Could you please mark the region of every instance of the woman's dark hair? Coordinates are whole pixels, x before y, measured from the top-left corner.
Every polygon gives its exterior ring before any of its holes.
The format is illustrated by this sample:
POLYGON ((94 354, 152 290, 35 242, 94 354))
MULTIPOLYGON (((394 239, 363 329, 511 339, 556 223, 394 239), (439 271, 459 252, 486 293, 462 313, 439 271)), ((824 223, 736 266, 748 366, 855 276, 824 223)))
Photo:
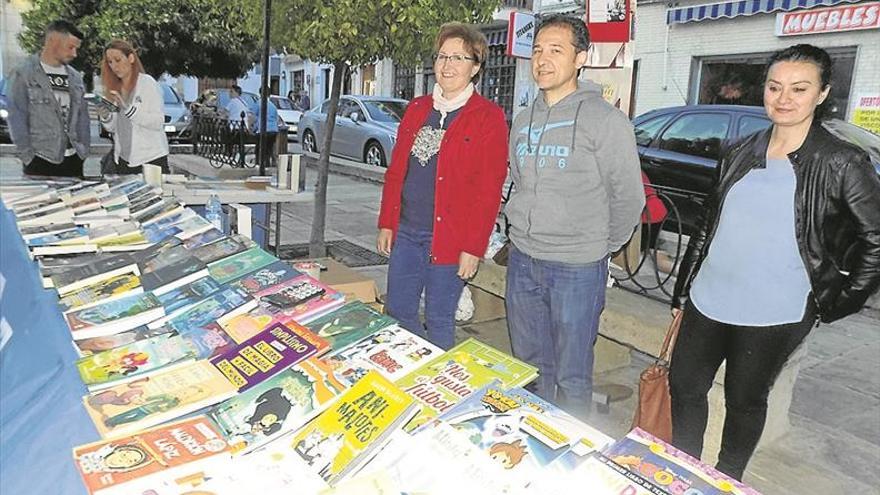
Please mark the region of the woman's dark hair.
MULTIPOLYGON (((824 49, 808 44, 799 44, 777 51, 771 55, 765 68, 764 80, 766 81, 770 69, 774 64, 785 61, 792 62, 806 62, 814 64, 819 70, 820 74, 821 90, 827 89, 831 84, 833 63, 831 57, 824 49)), ((816 109, 815 114, 815 118, 819 119, 823 117, 827 111, 829 105, 830 95, 816 109)))

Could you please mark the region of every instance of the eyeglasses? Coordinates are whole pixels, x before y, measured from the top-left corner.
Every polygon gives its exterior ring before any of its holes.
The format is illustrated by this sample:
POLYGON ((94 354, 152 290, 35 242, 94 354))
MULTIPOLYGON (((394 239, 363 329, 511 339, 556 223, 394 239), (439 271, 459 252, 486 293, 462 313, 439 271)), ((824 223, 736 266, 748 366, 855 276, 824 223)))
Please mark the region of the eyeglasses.
POLYGON ((441 54, 434 54, 432 58, 435 63, 443 64, 447 62, 453 65, 457 65, 461 64, 466 60, 472 61, 476 62, 477 58, 458 54, 452 55, 441 54))

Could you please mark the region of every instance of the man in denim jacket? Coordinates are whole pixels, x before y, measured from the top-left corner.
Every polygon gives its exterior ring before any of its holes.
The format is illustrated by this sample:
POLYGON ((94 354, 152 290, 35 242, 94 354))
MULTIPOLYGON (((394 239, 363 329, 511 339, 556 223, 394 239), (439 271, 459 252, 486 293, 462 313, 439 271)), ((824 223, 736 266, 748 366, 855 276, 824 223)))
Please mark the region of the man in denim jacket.
POLYGON ((82 176, 84 160, 88 154, 90 145, 90 121, 84 94, 84 83, 80 73, 68 65, 76 57, 83 35, 74 25, 66 21, 52 21, 46 28, 42 52, 31 56, 13 71, 10 78, 9 103, 9 120, 11 137, 16 146, 26 175, 74 176, 82 176))

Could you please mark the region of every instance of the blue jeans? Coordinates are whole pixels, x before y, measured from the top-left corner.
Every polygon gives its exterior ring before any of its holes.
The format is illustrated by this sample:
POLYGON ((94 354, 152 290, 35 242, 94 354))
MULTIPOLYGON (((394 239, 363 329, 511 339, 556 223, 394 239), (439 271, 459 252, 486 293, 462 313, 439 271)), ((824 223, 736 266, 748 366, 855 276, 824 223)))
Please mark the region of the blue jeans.
POLYGON ((535 384, 535 392, 543 398, 556 404, 576 417, 585 418, 590 414, 592 399, 593 347, 597 339, 599 319, 605 303, 605 291, 608 268, 607 257, 589 264, 573 264, 541 260, 533 258, 518 250, 511 243, 506 282, 506 301, 507 319, 513 353, 518 358, 538 367, 540 373, 535 384))
POLYGON ((457 276, 458 264, 432 264, 429 259, 433 233, 429 231, 418 231, 401 224, 391 251, 388 274, 388 285, 386 307, 388 314, 398 320, 404 328, 427 339, 444 350, 451 348, 454 344, 454 334, 455 312, 465 282, 457 276), (425 296, 425 325, 422 324, 419 314, 419 304, 424 290, 425 296))

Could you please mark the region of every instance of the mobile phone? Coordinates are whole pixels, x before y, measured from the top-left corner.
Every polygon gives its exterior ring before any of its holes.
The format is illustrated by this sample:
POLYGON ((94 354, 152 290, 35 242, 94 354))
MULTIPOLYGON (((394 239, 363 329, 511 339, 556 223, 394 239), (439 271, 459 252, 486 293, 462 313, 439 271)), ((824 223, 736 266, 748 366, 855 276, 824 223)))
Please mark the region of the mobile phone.
POLYGON ((105 108, 112 112, 118 112, 119 108, 114 102, 99 94, 93 93, 89 93, 83 96, 92 103, 97 106, 105 108))

